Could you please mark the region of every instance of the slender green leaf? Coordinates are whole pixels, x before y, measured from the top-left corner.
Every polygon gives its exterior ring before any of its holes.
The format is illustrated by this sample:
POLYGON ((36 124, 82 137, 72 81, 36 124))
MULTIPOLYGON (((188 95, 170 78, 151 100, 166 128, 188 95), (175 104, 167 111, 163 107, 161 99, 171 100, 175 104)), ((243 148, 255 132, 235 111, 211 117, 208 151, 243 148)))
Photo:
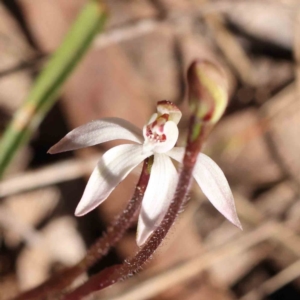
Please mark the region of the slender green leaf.
POLYGON ((8 127, 4 133, 0 143, 0 178, 19 148, 27 141, 56 101, 60 92, 61 88, 83 56, 91 44, 94 37, 103 29, 107 15, 105 8, 100 1, 94 0, 90 0, 83 9, 60 47, 53 55, 44 69, 36 80, 28 97, 20 109, 17 111, 8 127))

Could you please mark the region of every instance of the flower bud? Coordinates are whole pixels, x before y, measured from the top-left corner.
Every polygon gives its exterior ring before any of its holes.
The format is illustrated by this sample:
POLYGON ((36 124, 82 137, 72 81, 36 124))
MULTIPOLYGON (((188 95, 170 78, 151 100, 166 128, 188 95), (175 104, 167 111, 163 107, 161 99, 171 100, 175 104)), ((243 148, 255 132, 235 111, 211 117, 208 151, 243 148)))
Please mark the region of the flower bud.
POLYGON ((214 124, 218 122, 225 110, 228 102, 228 85, 224 71, 216 65, 207 61, 194 61, 189 68, 187 76, 189 92, 189 104, 192 111, 196 116, 199 119, 204 122, 214 124))

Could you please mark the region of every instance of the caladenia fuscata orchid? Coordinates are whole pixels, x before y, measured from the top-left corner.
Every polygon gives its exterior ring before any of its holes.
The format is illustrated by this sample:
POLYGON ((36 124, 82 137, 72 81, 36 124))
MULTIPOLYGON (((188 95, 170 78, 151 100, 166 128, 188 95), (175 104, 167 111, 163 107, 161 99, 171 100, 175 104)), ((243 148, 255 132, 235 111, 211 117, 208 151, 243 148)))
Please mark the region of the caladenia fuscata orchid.
MULTIPOLYGON (((150 186, 154 168, 156 156, 163 157, 166 162, 170 157, 181 162, 178 179, 172 179, 177 182, 175 191, 171 192, 172 199, 163 199, 164 203, 169 203, 168 208, 160 212, 164 217, 159 224, 152 222, 146 223, 144 219, 143 209, 148 210, 147 204, 142 207, 139 220, 143 222, 143 226, 151 225, 146 231, 146 241, 134 257, 126 259, 123 264, 110 267, 91 277, 88 281, 65 296, 63 300, 71 300, 80 299, 93 292, 100 290, 126 278, 139 271, 142 266, 153 254, 164 239, 182 209, 189 191, 193 176, 216 208, 232 222, 237 226, 241 228, 236 212, 233 198, 225 176, 218 166, 209 158, 203 154, 199 154, 208 134, 224 113, 228 100, 228 93, 226 77, 221 69, 212 63, 205 61, 194 61, 188 71, 188 80, 189 102, 191 114, 187 139, 186 148, 175 147, 178 132, 174 126, 179 120, 180 115, 177 109, 168 102, 167 111, 158 110, 158 115, 153 116, 144 129, 145 141, 145 148, 155 151, 153 145, 157 145, 158 152, 154 152, 154 162, 147 191, 150 186), (166 129, 154 131, 160 135, 157 139, 163 143, 171 136, 168 146, 164 147, 156 144, 157 138, 147 139, 153 132, 151 128, 159 123, 152 124, 156 119, 166 113, 170 115, 172 110, 177 113, 172 116, 172 121, 168 118, 165 123, 172 122, 173 132, 169 136, 166 129), (148 125, 151 125, 148 132, 148 125), (147 145, 152 142, 152 146, 147 145)), ((151 193, 159 196, 158 184, 151 193)), ((150 207, 150 216, 154 209, 150 207)), ((144 235, 138 232, 138 237, 144 235)), ((169 191, 164 195, 168 196, 169 191)))
MULTIPOLYGON (((178 180, 178 174, 170 158, 182 163, 185 147, 175 147, 179 133, 177 125, 181 118, 181 111, 171 102, 166 100, 157 102, 157 112, 153 114, 148 122, 141 131, 132 124, 122 119, 114 118, 100 119, 74 129, 48 151, 52 153, 73 150, 117 139, 128 140, 137 143, 116 146, 105 153, 99 161, 92 174, 75 212, 76 217, 85 215, 107 199, 116 186, 127 176, 129 172, 147 158, 153 155, 154 159, 148 185, 144 195, 138 221, 137 238, 137 244, 141 247, 161 222, 165 215, 172 200, 178 180)), ((195 163, 193 175, 203 192, 215 207, 230 221, 241 228, 236 212, 233 197, 227 181, 221 169, 205 154, 200 153, 195 163)))
POLYGON ((76 210, 75 214, 79 216, 86 214, 107 199, 116 186, 128 175, 131 170, 144 161, 143 168, 133 196, 126 207, 107 230, 105 234, 89 249, 85 258, 72 268, 67 270, 33 290, 22 295, 16 299, 20 300, 31 299, 50 299, 79 300, 95 291, 100 290, 117 282, 139 271, 141 267, 153 254, 164 239, 186 201, 193 177, 204 193, 211 202, 227 219, 241 229, 241 225, 237 216, 233 197, 227 181, 221 169, 208 157, 200 152, 207 136, 222 115, 226 107, 228 98, 227 88, 224 74, 216 65, 206 61, 192 63, 188 71, 188 84, 190 112, 191 112, 186 147, 176 147, 179 133, 177 125, 181 118, 181 111, 170 101, 160 101, 157 105, 157 111, 141 130, 127 121, 116 118, 108 118, 91 122, 73 130, 49 150, 50 154, 77 149, 117 139, 128 140, 134 143, 116 146, 105 153, 98 163, 91 176, 76 210), (106 254, 113 245, 119 240, 135 219, 142 201, 141 207, 138 219, 137 242, 140 247, 135 256, 127 259, 123 264, 112 266, 91 277, 87 282, 67 294, 56 296, 78 276, 106 254), (180 165, 179 172, 175 169, 172 160, 178 161, 180 165))

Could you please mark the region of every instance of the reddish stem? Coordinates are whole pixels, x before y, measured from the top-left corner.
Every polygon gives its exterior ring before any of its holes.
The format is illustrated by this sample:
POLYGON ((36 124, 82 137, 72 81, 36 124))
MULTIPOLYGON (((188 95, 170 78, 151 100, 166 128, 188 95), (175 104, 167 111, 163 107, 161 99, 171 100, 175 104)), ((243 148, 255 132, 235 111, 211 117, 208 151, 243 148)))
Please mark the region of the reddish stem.
POLYGON ((190 67, 188 71, 189 97, 189 103, 192 111, 192 115, 190 119, 188 136, 182 168, 174 196, 166 215, 161 223, 135 257, 129 259, 120 265, 108 268, 90 278, 87 282, 62 298, 65 300, 78 300, 96 291, 100 290, 126 278, 140 270, 141 266, 152 256, 165 237, 174 222, 184 203, 190 186, 193 171, 199 152, 206 137, 213 125, 219 118, 222 111, 217 111, 216 106, 217 102, 222 110, 227 98, 219 95, 223 76, 214 65, 206 62, 199 62, 195 61, 190 67))
POLYGON ((76 265, 70 268, 64 270, 39 286, 14 298, 14 300, 26 300, 56 299, 58 298, 57 294, 61 293, 62 290, 72 283, 75 279, 107 254, 111 248, 113 246, 119 241, 135 219, 149 181, 151 168, 153 163, 153 156, 148 158, 144 161, 143 168, 132 198, 127 206, 114 222, 108 227, 106 232, 95 242, 87 252, 86 256, 76 265))
POLYGON ((113 284, 126 278, 139 271, 142 266, 154 253, 165 237, 174 222, 184 203, 190 187, 193 169, 208 128, 204 125, 202 125, 202 129, 197 137, 192 136, 194 127, 200 123, 195 116, 192 116, 190 121, 189 134, 182 168, 174 197, 168 211, 159 227, 153 233, 146 243, 134 257, 126 260, 123 264, 104 269, 103 271, 93 276, 84 284, 79 287, 61 299, 66 300, 79 300, 93 292, 101 290, 113 284))

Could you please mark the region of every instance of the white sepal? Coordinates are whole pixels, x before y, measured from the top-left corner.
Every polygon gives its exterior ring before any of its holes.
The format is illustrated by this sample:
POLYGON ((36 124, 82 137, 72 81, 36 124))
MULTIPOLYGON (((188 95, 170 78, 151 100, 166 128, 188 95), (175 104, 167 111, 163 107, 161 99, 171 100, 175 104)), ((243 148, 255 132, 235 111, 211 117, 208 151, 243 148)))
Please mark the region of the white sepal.
POLYGON ((126 144, 117 146, 107 151, 101 158, 93 172, 88 182, 83 195, 76 209, 75 214, 77 216, 81 216, 88 213, 104 201, 121 181, 128 175, 128 173, 146 158, 153 154, 150 152, 146 153, 142 153, 142 145, 134 145, 126 144))
POLYGON ((157 227, 163 219, 168 209, 173 197, 176 188, 178 177, 177 172, 172 162, 169 157, 163 154, 154 154, 154 160, 148 185, 143 199, 141 211, 139 216, 137 234, 137 243, 139 246, 143 245, 151 234, 157 227))
MULTIPOLYGON (((194 168, 193 175, 203 192, 209 200, 219 212, 225 216, 228 220, 241 229, 242 227, 237 215, 233 196, 229 185, 225 176, 223 172, 217 164, 210 158, 206 154, 200 153, 194 168)), ((178 161, 182 162, 184 154, 184 148, 180 147, 175 147, 170 151, 166 154, 178 161)))
POLYGON ((143 143, 143 138, 140 129, 134 125, 127 121, 119 118, 106 118, 102 119, 93 121, 74 129, 70 132, 63 138, 59 142, 49 149, 48 153, 52 154, 62 152, 79 149, 85 147, 91 146, 113 140, 120 139, 128 140, 139 143, 143 143))
POLYGON ((228 220, 241 229, 242 227, 237 215, 233 196, 229 185, 225 176, 223 172, 217 164, 210 158, 204 154, 200 153, 198 157, 194 170, 193 175, 203 192, 219 212, 225 216, 228 220))

